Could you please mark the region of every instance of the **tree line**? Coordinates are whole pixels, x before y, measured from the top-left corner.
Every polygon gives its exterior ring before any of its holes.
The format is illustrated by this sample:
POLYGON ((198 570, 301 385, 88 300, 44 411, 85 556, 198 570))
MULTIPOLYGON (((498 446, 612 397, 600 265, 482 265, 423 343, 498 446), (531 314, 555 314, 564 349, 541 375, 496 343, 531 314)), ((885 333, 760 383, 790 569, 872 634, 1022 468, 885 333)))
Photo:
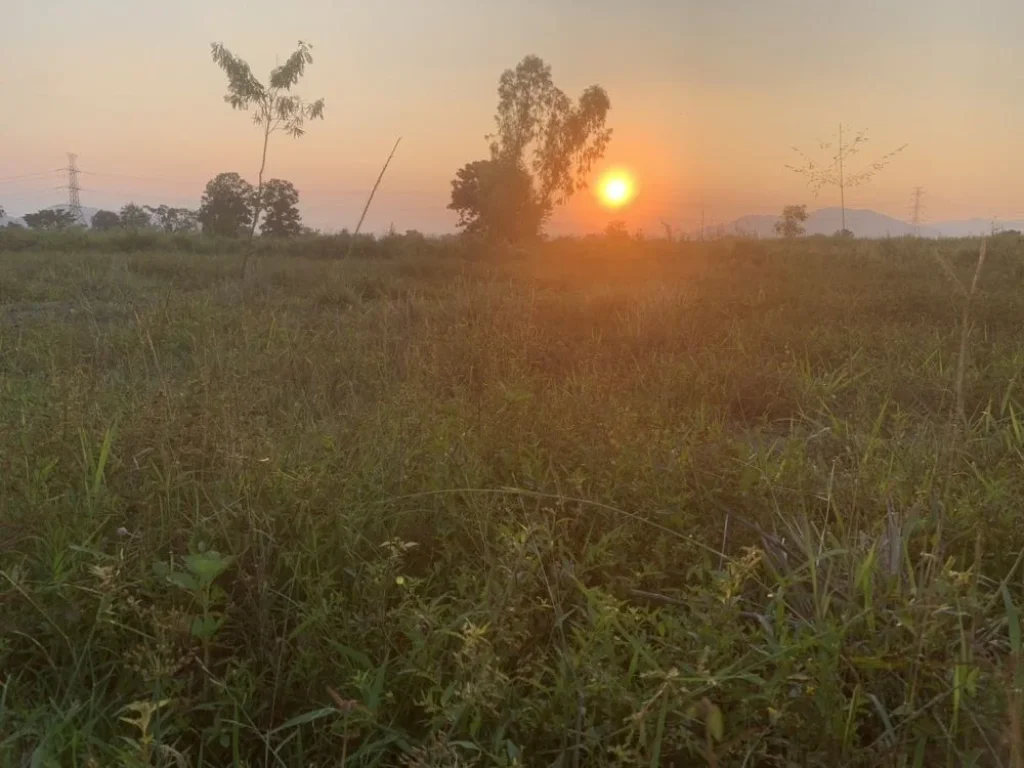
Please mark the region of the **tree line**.
MULTIPOLYGON (((555 209, 583 187, 593 165, 602 157, 612 134, 605 124, 611 101, 600 85, 587 87, 575 102, 554 84, 550 67, 538 56, 527 56, 513 69, 506 70, 499 79, 495 134, 485 137, 489 144, 489 158, 470 162, 456 172, 448 208, 458 213, 458 227, 469 234, 496 241, 517 242, 537 237, 555 209)), ((253 75, 250 65, 217 42, 211 46, 213 61, 226 74, 229 88, 223 99, 234 109, 253 112, 253 121, 263 134, 262 158, 255 187, 236 173, 221 173, 207 184, 198 211, 180 208, 127 205, 120 212, 100 211, 91 219, 94 229, 155 229, 168 232, 201 232, 228 237, 253 237, 258 229, 262 236, 289 237, 304 232, 298 209, 299 193, 290 182, 278 179, 263 181, 270 136, 280 131, 296 139, 304 134, 306 121, 324 118, 324 99, 308 102, 291 92, 312 60, 310 44, 300 41, 295 51, 262 82, 253 75)), ((80 224, 67 209, 49 209, 25 216, 25 223, 34 229, 65 229, 80 224)))
MULTIPOLYGON (((492 241, 518 242, 538 237, 557 206, 563 204, 586 184, 591 169, 604 155, 613 131, 605 126, 611 103, 607 93, 599 84, 586 88, 575 102, 554 84, 550 67, 538 56, 526 56, 515 68, 506 70, 499 78, 495 133, 484 137, 489 143, 489 157, 463 165, 452 180, 449 208, 458 214, 457 228, 492 241)), ((308 101, 291 92, 313 60, 309 43, 300 40, 294 52, 263 81, 255 77, 248 63, 217 42, 211 45, 212 59, 228 78, 228 90, 223 99, 234 109, 253 112, 253 121, 263 134, 262 154, 255 187, 236 173, 220 173, 206 185, 199 210, 129 203, 118 212, 101 210, 92 217, 92 228, 103 231, 149 229, 173 233, 202 232, 225 237, 254 237, 258 229, 262 236, 289 237, 305 232, 298 209, 299 193, 291 182, 279 179, 264 180, 270 136, 279 131, 297 139, 305 134, 305 122, 324 118, 325 100, 308 101)), ((796 148, 802 164, 786 167, 805 177, 815 194, 826 185, 839 188, 844 221, 838 235, 853 236, 845 227, 845 189, 867 182, 905 148, 900 147, 863 168, 850 173, 849 162, 867 140, 864 130, 849 138, 840 125, 837 142, 821 142, 821 149, 833 153, 825 162, 813 160, 796 148)), ((28 227, 41 230, 67 229, 81 224, 67 208, 50 208, 23 217, 28 227)), ((791 238, 805 234, 806 206, 787 205, 774 229, 780 237, 791 238)))
MULTIPOLYGON (((220 173, 206 185, 199 210, 163 205, 153 206, 128 203, 118 211, 98 210, 89 222, 93 230, 104 232, 119 230, 136 231, 156 231, 174 234, 203 233, 228 237, 238 237, 254 234, 257 228, 263 237, 290 237, 305 232, 298 209, 299 193, 291 182, 273 178, 264 184, 261 194, 237 173, 220 173)), ((25 226, 36 231, 61 231, 84 225, 71 209, 62 207, 44 209, 24 215, 25 226)), ((19 224, 10 221, 7 226, 17 228, 19 224)))

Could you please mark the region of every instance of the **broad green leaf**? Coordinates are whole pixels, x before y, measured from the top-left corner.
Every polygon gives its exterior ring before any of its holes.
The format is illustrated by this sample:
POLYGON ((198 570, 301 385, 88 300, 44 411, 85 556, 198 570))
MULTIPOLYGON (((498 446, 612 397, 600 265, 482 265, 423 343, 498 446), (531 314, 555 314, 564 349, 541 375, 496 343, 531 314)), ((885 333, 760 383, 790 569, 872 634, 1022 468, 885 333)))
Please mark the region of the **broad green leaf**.
POLYGON ((195 592, 199 590, 199 584, 193 576, 187 573, 181 572, 169 572, 165 577, 168 582, 186 590, 191 592, 195 592))
POLYGON ((190 572, 197 576, 202 583, 209 584, 228 568, 232 561, 231 556, 223 556, 212 550, 199 554, 193 554, 185 557, 185 563, 190 572))
POLYGON ((214 636, 221 623, 220 619, 211 615, 199 616, 194 617, 191 628, 192 635, 197 638, 203 640, 208 640, 214 636))

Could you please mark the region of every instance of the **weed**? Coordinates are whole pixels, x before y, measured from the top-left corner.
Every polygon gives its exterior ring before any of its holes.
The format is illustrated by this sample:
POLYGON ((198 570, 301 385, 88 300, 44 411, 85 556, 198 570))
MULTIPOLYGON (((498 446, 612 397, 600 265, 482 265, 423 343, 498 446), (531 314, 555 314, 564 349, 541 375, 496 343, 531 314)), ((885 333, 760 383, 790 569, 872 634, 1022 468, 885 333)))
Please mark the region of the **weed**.
POLYGON ((243 291, 235 278, 243 251, 208 239, 13 233, 0 237, 0 764, 175 766, 573 766, 834 766, 1022 765, 1022 458, 1020 252, 1015 241, 993 243, 980 269, 977 242, 940 241, 938 262, 923 245, 817 240, 757 244, 561 240, 507 253, 417 235, 359 238, 349 260, 347 235, 263 245, 254 282, 243 291))

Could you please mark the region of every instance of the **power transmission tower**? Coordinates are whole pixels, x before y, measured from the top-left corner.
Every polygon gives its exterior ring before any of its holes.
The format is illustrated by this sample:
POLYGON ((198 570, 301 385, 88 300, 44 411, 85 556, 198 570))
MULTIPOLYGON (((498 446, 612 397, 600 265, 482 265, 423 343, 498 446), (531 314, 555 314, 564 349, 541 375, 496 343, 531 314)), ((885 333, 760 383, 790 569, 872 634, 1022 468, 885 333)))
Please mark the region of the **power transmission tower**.
POLYGON ((922 214, 922 198, 924 194, 924 189, 918 185, 913 192, 912 215, 912 222, 916 235, 920 235, 920 226, 922 214))
POLYGON ((81 204, 80 197, 79 171, 77 165, 77 155, 72 153, 68 153, 68 165, 66 169, 68 176, 68 185, 65 187, 68 191, 68 209, 75 217, 75 221, 87 226, 81 204))

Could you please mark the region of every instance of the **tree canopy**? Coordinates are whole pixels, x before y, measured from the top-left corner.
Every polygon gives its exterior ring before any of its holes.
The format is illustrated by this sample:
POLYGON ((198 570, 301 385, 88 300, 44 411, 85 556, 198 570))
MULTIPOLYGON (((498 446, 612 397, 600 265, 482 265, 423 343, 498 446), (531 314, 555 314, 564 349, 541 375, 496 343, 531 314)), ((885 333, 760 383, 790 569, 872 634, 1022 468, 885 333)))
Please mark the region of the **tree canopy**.
POLYGON ((536 235, 556 205, 564 204, 576 191, 586 186, 586 178, 592 167, 603 155, 612 132, 605 124, 611 101, 604 89, 596 84, 587 88, 575 103, 554 84, 549 66, 536 56, 527 56, 513 69, 506 70, 499 78, 495 133, 490 136, 490 160, 471 163, 461 169, 453 181, 452 201, 449 207, 459 213, 459 225, 470 232, 482 232, 492 237, 506 239, 536 235), (511 226, 510 219, 517 211, 528 216, 523 226, 511 226), (514 191, 503 190, 498 180, 509 183, 514 191), (529 184, 529 193, 523 186, 524 178, 529 184))
POLYGON ((299 200, 299 193, 291 182, 278 179, 271 179, 265 185, 263 194, 265 211, 261 224, 261 235, 275 237, 289 237, 296 236, 302 233, 301 217, 297 207, 299 200))
POLYGON ((599 85, 588 86, 575 104, 554 84, 550 68, 541 58, 532 55, 524 58, 514 69, 506 70, 499 80, 498 92, 499 100, 496 116, 497 132, 490 137, 492 158, 524 165, 532 171, 540 200, 547 206, 561 204, 586 185, 586 176, 594 163, 602 157, 611 136, 611 129, 604 127, 611 100, 599 85))
POLYGON ((26 214, 23 218, 27 226, 33 230, 46 231, 58 231, 73 227, 77 222, 76 216, 72 211, 62 208, 50 208, 41 210, 35 213, 26 214))
POLYGON ((177 208, 161 204, 157 206, 143 206, 156 229, 168 233, 186 233, 195 232, 198 228, 197 212, 186 208, 177 208))
POLYGON ((806 205, 788 205, 784 207, 781 219, 775 223, 774 230, 779 236, 787 238, 794 238, 804 234, 806 229, 802 225, 808 218, 808 214, 806 209, 806 205))
POLYGON ((143 207, 132 202, 127 204, 121 208, 120 213, 121 226, 125 229, 130 230, 140 230, 149 228, 151 224, 149 215, 143 207))
POLYGON ((106 231, 121 228, 121 217, 115 212, 107 210, 99 210, 91 217, 91 226, 94 231, 106 231))
POLYGON ((458 171, 452 183, 452 199, 449 207, 459 213, 458 226, 467 233, 479 235, 498 241, 519 242, 536 236, 547 215, 546 209, 534 190, 530 176, 521 165, 505 163, 499 160, 482 160, 469 163, 458 171))
POLYGON ((250 229, 253 219, 254 188, 236 172, 220 173, 206 185, 199 210, 198 219, 202 225, 203 231, 211 234, 232 237, 242 236, 250 229))

